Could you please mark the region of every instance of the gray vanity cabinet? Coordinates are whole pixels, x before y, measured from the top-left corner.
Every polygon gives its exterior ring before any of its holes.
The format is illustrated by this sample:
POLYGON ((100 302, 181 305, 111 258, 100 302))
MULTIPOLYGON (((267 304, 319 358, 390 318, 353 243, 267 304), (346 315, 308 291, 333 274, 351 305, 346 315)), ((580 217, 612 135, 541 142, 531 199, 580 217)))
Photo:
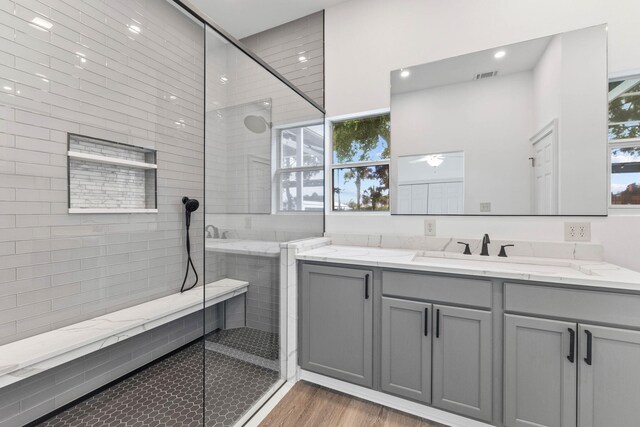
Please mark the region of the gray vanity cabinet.
POLYGON ((301 307, 302 319, 302 343, 300 363, 302 368, 308 370, 367 387, 373 387, 373 349, 372 345, 373 335, 373 275, 370 270, 312 265, 304 264, 302 270, 301 307))
POLYGON ((580 352, 578 386, 578 418, 580 427, 623 427, 640 425, 640 331, 579 324, 579 332, 580 352))
POLYGON ((431 402, 431 345, 432 333, 431 328, 432 304, 417 302, 394 298, 382 297, 381 353, 381 387, 383 391, 427 403, 431 402))
POLYGON ((558 427, 576 427, 576 371, 577 354, 576 341, 577 325, 573 323, 513 315, 504 315, 504 344, 505 348, 504 365, 505 384, 504 393, 504 424, 508 427, 526 427, 535 426, 558 427))
POLYGON ((434 313, 433 360, 432 372, 433 378, 432 398, 433 406, 478 419, 488 421, 492 420, 492 335, 491 331, 492 317, 491 312, 479 310, 433 304, 434 313))

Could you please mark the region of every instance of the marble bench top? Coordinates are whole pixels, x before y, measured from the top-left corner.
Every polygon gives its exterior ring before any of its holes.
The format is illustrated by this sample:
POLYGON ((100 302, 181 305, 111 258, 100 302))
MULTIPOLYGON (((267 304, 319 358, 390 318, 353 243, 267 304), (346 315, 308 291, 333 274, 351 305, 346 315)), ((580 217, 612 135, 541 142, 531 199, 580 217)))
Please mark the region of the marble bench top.
POLYGON ((227 279, 223 279, 207 284, 204 288, 198 287, 190 291, 170 295, 68 326, 0 346, 0 388, 14 383, 77 358, 98 350, 200 310, 205 306, 211 306, 247 291, 249 282, 227 279))
POLYGON ((205 249, 210 252, 214 252, 232 254, 248 255, 275 258, 280 256, 280 243, 275 241, 262 241, 254 240, 232 239, 221 239, 207 238, 205 241, 205 249))

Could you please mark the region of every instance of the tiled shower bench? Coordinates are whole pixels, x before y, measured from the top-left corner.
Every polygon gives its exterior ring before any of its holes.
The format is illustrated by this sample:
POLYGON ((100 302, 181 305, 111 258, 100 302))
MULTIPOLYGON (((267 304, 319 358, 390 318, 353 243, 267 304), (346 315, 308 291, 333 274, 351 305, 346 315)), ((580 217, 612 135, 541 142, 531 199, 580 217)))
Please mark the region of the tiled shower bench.
POLYGON ((170 295, 68 326, 0 346, 0 389, 45 371, 173 321, 247 292, 249 282, 230 279, 223 279, 205 285, 204 296, 201 287, 185 292, 170 295))

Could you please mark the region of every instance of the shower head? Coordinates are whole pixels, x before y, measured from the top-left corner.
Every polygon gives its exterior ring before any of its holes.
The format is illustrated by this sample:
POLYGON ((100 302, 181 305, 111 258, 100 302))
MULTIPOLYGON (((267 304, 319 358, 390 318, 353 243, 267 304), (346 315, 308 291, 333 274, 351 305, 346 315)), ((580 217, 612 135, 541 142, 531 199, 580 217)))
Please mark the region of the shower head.
POLYGON ((262 116, 253 115, 249 115, 244 118, 244 125, 252 132, 259 134, 265 132, 266 129, 272 125, 266 121, 262 116))
POLYGON ((199 204, 198 200, 194 199, 190 199, 189 197, 185 196, 182 199, 182 203, 184 204, 185 208, 185 216, 187 229, 190 225, 191 213, 197 210, 199 206, 199 204))
POLYGON ((193 212, 197 210, 199 206, 199 201, 196 199, 190 199, 189 197, 185 196, 182 199, 182 201, 185 206, 186 211, 189 212, 193 212))

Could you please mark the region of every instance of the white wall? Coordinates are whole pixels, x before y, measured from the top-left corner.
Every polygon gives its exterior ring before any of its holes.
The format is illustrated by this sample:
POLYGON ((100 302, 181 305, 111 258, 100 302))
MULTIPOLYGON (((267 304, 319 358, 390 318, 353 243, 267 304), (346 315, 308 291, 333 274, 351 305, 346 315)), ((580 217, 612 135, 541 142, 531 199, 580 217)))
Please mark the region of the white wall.
MULTIPOLYGON (((594 205, 606 206, 608 190, 607 151, 605 141, 607 141, 607 78, 605 66, 583 66, 593 58, 605 54, 607 47, 602 38, 602 28, 595 27, 579 32, 571 32, 562 35, 562 82, 561 109, 559 125, 559 140, 560 214, 579 214, 583 212, 593 212, 594 205)), ((640 59, 636 66, 640 67, 640 59)))
MULTIPOLYGON (((637 48, 640 31, 637 21, 640 11, 640 2, 625 0, 524 0, 507 2, 500 0, 446 2, 435 0, 351 0, 327 9, 325 15, 325 46, 326 104, 328 117, 386 108, 390 105, 389 72, 395 69, 529 39, 605 23, 609 23, 609 72, 618 74, 640 69, 640 52, 637 48)), ((462 218, 440 217, 437 221, 437 235, 461 235, 478 236, 485 232, 493 233, 496 237, 560 241, 563 237, 563 223, 567 218, 486 218, 462 218)), ((603 243, 607 261, 640 270, 640 261, 636 255, 640 247, 636 242, 640 240, 640 219, 635 217, 614 216, 607 218, 592 218, 592 241, 603 243)), ((393 229, 396 234, 410 235, 423 233, 423 217, 391 217, 387 215, 331 214, 326 217, 326 231, 331 232, 377 232, 393 229)))
POLYGON ((545 127, 554 119, 558 119, 559 135, 558 151, 559 159, 559 212, 566 215, 586 213, 605 214, 608 178, 605 143, 606 139, 607 111, 606 64, 598 62, 598 57, 606 57, 605 30, 602 25, 555 36, 544 53, 534 71, 534 134, 545 127))
MULTIPOLYGON (((530 214, 530 175, 529 160, 533 95, 532 72, 522 72, 479 81, 474 81, 393 95, 391 112, 392 130, 391 189, 395 189, 397 180, 397 156, 463 151, 464 155, 464 212, 470 214, 480 214, 480 203, 491 202, 492 213, 505 214, 530 214)), ((392 211, 396 200, 396 191, 390 191, 392 211)))
POLYGON ((533 100, 534 104, 533 109, 533 131, 536 132, 548 125, 551 121, 560 117, 561 109, 561 100, 562 92, 561 88, 562 80, 562 39, 560 35, 553 37, 533 71, 533 100))

